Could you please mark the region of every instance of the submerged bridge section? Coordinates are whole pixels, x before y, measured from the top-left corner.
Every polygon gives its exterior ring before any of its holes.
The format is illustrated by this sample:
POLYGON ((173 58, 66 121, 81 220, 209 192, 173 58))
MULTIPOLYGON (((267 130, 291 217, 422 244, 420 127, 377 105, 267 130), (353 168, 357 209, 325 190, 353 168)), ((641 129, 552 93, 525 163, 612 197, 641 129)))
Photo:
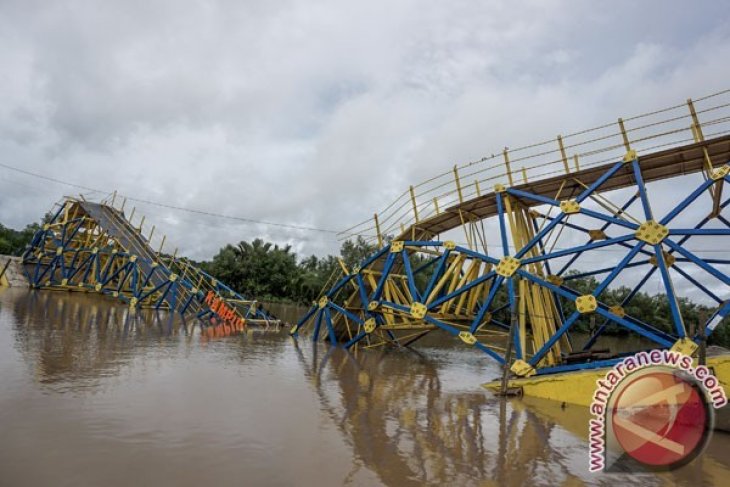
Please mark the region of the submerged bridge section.
POLYGON ((622 356, 603 346, 601 338, 609 329, 638 337, 645 348, 670 348, 690 354, 730 315, 729 199, 722 194, 730 177, 730 89, 703 98, 513 150, 461 166, 412 187, 378 215, 341 233, 343 238, 364 236, 380 249, 354 269, 347 269, 333 288, 327 289, 291 332, 351 347, 406 346, 437 330, 459 338, 466 346, 475 347, 519 377, 612 365, 622 356), (661 289, 662 299, 653 305, 667 309, 668 320, 637 317, 636 296, 661 289), (707 305, 699 316, 686 307, 685 296, 707 305), (570 335, 580 325, 591 332, 587 339, 577 340, 570 335))
POLYGON ((150 308, 166 310, 203 319, 208 323, 242 330, 247 323, 267 322, 273 319, 266 311, 194 265, 187 259, 177 257, 177 250, 171 254, 163 252, 166 237, 162 238, 157 251, 151 245, 155 227, 151 228, 148 238, 143 235, 144 216, 136 226, 132 224, 134 208, 129 218, 125 216, 123 203, 120 209, 114 208, 114 198, 110 204, 92 202, 68 197, 33 239, 23 256, 23 267, 31 287, 46 289, 94 292, 120 299, 132 308, 150 308))

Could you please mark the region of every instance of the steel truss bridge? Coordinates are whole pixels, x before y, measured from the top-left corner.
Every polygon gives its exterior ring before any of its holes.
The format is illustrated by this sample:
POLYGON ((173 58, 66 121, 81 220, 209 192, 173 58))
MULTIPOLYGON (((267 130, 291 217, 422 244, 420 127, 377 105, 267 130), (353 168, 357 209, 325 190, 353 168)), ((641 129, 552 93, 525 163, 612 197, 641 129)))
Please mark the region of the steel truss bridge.
POLYGON ((727 254, 730 232, 729 199, 723 196, 724 185, 730 182, 730 89, 703 98, 524 147, 460 166, 410 188, 378 215, 341 233, 343 239, 363 235, 380 249, 352 270, 343 266, 342 274, 290 331, 350 347, 408 346, 437 329, 459 339, 522 377, 611 365, 621 356, 599 348, 604 333, 613 327, 641 338, 645 348, 669 348, 690 354, 730 313, 730 258, 727 254), (653 286, 664 294, 672 323, 647 323, 636 316, 635 297, 653 286), (712 312, 691 322, 681 311, 685 295, 712 306, 712 312), (578 322, 590 323, 591 336, 581 344, 570 337, 578 322), (609 291, 623 285, 619 300, 609 291), (591 289, 578 288, 589 281, 591 289))
POLYGON ((254 301, 246 298, 194 265, 187 259, 177 257, 177 249, 171 253, 163 252, 167 237, 162 236, 156 251, 152 244, 156 228, 152 226, 147 237, 143 235, 145 216, 141 217, 136 225, 132 223, 136 207, 127 218, 124 212, 125 200, 115 208, 116 193, 110 201, 91 202, 81 198, 66 198, 33 238, 23 257, 24 270, 31 287, 43 289, 92 292, 116 298, 128 304, 131 309, 151 308, 199 318, 208 326, 213 325, 241 331, 247 323, 268 322, 274 319, 254 301))

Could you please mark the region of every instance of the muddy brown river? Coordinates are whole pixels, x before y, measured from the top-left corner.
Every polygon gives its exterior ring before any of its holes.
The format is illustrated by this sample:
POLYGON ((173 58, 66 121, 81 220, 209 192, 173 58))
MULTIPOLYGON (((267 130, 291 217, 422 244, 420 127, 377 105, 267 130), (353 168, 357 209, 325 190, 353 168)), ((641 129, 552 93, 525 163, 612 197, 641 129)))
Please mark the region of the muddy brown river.
POLYGON ((659 474, 590 474, 587 470, 587 411, 526 399, 499 400, 479 388, 479 384, 498 375, 499 371, 482 353, 459 346, 427 345, 413 351, 351 353, 305 340, 294 341, 283 331, 251 331, 241 336, 213 338, 202 336, 196 324, 162 314, 144 312, 134 316, 112 301, 89 295, 19 289, 0 289, 0 486, 190 486, 487 485, 726 485, 730 476, 730 434, 715 433, 705 454, 679 471, 659 474))

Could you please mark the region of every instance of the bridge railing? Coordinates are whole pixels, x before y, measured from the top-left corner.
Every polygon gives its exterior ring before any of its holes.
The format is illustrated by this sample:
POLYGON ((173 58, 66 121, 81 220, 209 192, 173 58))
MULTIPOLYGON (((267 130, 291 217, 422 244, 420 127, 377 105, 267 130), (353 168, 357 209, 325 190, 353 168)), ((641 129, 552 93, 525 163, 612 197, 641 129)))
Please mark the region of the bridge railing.
POLYGON ((400 234, 412 225, 436 216, 445 209, 492 191, 495 184, 516 185, 574 172, 620 160, 628 149, 636 150, 639 155, 680 146, 710 138, 730 134, 730 89, 655 111, 621 119, 595 127, 520 147, 507 149, 475 161, 456 165, 451 169, 410 187, 372 217, 342 231, 337 235, 341 241, 362 235, 369 243, 382 244, 383 236, 400 234))

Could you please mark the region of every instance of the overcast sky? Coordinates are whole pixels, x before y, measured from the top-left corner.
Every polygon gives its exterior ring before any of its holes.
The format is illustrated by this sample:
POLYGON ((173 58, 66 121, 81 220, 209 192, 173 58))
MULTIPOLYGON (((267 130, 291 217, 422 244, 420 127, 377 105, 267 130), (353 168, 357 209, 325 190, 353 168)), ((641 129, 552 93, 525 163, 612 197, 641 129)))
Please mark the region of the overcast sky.
MULTIPOLYGON (((730 87, 730 3, 711 1, 514 2, 506 1, 220 1, 0 1, 0 163, 109 192, 115 189, 130 196, 254 219, 339 230, 367 218, 413 183, 453 166, 502 150, 672 104, 730 87)), ((339 245, 332 234, 240 223, 139 205, 137 211, 145 214, 188 256, 207 259, 224 243, 259 238, 292 244, 299 254, 335 253, 339 245)), ((77 194, 79 189, 41 180, 0 167, 0 223, 17 228, 37 219, 65 194, 77 194)))

